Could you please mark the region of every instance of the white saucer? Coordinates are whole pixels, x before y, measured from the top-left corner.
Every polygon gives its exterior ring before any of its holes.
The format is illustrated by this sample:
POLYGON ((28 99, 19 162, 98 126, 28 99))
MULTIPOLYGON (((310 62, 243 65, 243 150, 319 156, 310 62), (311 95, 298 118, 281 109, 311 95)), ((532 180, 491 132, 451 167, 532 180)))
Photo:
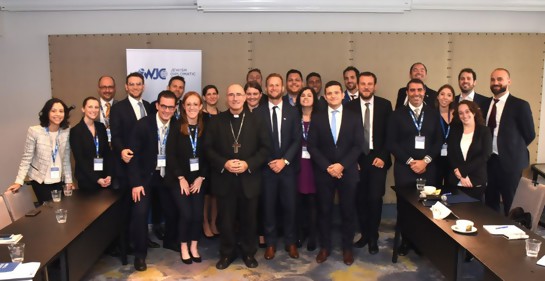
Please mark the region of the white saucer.
POLYGON ((471 230, 470 231, 462 230, 457 227, 457 225, 452 225, 451 228, 453 230, 456 232, 460 233, 465 234, 475 233, 477 230, 477 228, 473 226, 471 230))

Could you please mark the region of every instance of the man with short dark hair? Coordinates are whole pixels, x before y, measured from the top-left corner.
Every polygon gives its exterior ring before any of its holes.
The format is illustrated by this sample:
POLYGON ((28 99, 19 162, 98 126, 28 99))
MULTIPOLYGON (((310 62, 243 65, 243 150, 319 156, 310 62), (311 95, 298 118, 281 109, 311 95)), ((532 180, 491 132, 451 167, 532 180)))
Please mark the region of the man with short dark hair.
POLYGON ((477 76, 474 70, 470 68, 465 68, 460 71, 458 77, 458 81, 461 92, 458 96, 456 96, 454 100, 456 104, 463 100, 467 100, 475 102, 481 110, 487 101, 486 97, 475 92, 474 89, 477 80, 477 76))
POLYGON ((303 86, 303 78, 302 74, 299 70, 293 69, 291 69, 287 72, 286 77, 286 94, 283 99, 284 99, 285 104, 289 104, 290 105, 295 106, 296 102, 297 96, 302 88, 303 86))
POLYGON ((322 82, 320 74, 316 72, 310 72, 306 77, 306 85, 311 88, 315 91, 317 96, 319 97, 323 96, 321 94, 322 86, 322 82))
MULTIPOLYGON (((410 79, 419 79, 424 83, 427 77, 427 68, 422 62, 417 62, 411 65, 409 73, 410 79)), ((431 89, 424 84, 424 88, 423 101, 425 105, 430 106, 434 106, 438 93, 434 90, 431 89)), ((407 88, 405 87, 399 89, 396 102, 395 109, 397 109, 408 104, 407 88)))
POLYGON ((349 66, 343 70, 343 78, 346 89, 344 93, 344 98, 343 103, 347 103, 352 100, 355 100, 359 98, 357 80, 358 80, 359 70, 353 66, 349 66))
POLYGON ((256 82, 260 85, 262 85, 262 75, 260 69, 256 68, 252 68, 247 72, 246 81, 247 82, 255 81, 256 82))

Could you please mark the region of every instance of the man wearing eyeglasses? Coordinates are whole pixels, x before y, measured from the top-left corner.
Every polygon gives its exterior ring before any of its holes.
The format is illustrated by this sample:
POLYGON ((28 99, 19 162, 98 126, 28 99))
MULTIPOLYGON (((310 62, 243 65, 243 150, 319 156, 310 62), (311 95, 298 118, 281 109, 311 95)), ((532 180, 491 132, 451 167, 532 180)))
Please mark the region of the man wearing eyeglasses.
POLYGON ((147 220, 152 201, 153 194, 157 193, 163 207, 166 223, 165 244, 167 240, 174 248, 176 244, 175 218, 168 209, 170 197, 168 190, 164 183, 164 179, 166 164, 166 147, 167 139, 171 126, 171 119, 174 114, 176 105, 176 97, 173 92, 165 90, 158 94, 156 106, 157 113, 148 115, 138 120, 134 127, 129 143, 129 147, 133 153, 133 157, 128 164, 129 180, 132 202, 130 231, 134 249, 134 266, 137 271, 144 271, 147 267, 145 261, 148 245, 148 233, 147 220))
POLYGON ((138 120, 153 112, 149 103, 141 98, 144 90, 144 78, 142 74, 134 72, 128 75, 126 79, 125 89, 128 94, 127 98, 113 105, 110 116, 110 125, 112 137, 112 149, 117 162, 115 168, 115 176, 113 184, 114 189, 119 189, 122 194, 122 201, 124 213, 122 214, 121 235, 121 247, 122 263, 127 264, 126 255, 127 240, 123 236, 128 234, 127 229, 131 198, 130 193, 130 188, 128 180, 127 165, 134 156, 133 152, 129 147, 129 140, 131 136, 133 128, 138 120))

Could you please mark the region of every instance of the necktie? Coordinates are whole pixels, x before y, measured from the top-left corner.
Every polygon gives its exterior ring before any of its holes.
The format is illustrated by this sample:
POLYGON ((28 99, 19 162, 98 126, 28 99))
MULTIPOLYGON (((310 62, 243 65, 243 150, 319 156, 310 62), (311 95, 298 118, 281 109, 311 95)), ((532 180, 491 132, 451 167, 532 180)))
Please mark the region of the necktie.
POLYGON ((496 105, 499 100, 500 99, 494 99, 494 100, 490 114, 487 126, 490 128, 492 135, 494 135, 494 129, 496 128, 497 124, 496 117, 497 107, 496 105))
POLYGON ((279 151, 280 148, 279 137, 278 125, 277 116, 276 110, 278 109, 278 106, 273 106, 272 121, 273 129, 272 127, 273 133, 273 143, 275 147, 274 147, 276 151, 279 151))
POLYGON ((351 95, 351 100, 353 100, 357 99, 358 96, 356 95, 351 95))
POLYGON ((419 108, 415 108, 414 113, 415 113, 415 117, 418 121, 419 118, 420 110, 419 108))
POLYGON ((371 104, 367 102, 366 104, 365 102, 366 109, 364 117, 364 153, 367 154, 369 153, 370 135, 370 113, 369 104, 371 104))
POLYGON ((105 115, 106 118, 109 118, 111 106, 112 105, 108 102, 106 102, 105 105, 106 106, 105 115))
POLYGON ((142 102, 140 101, 139 100, 138 104, 140 108, 140 118, 142 118, 146 116, 146 112, 142 102))
MULTIPOLYGON (((161 131, 160 146, 159 144, 160 149, 159 154, 164 155, 165 155, 165 147, 163 146, 164 140, 166 137, 166 132, 167 126, 162 126, 161 131)), ((165 167, 161 167, 160 170, 160 176, 163 177, 165 176, 165 167)))
POLYGON ((336 145, 337 140, 337 136, 336 131, 337 133, 336 114, 340 111, 336 110, 334 110, 330 113, 332 114, 330 128, 331 126, 331 130, 334 142, 336 145))

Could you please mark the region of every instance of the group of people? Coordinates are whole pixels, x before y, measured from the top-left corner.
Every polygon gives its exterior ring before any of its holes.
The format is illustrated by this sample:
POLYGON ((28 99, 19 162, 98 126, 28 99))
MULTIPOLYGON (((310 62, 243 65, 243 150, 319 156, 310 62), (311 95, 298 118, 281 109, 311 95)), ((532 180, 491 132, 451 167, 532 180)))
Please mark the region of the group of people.
MULTIPOLYGON (((39 115, 40 125, 29 127, 23 156, 15 183, 7 191, 16 191, 28 176, 40 203, 51 199, 50 191, 62 187, 74 188, 70 160, 70 150, 75 158, 75 177, 79 189, 89 191, 112 187, 121 192, 124 209, 121 237, 129 237, 133 247, 135 269, 141 271, 147 268, 145 260, 150 242, 148 236, 148 215, 153 205, 159 207, 153 211, 165 220, 163 247, 179 252, 182 263, 202 262, 197 243, 203 234, 209 237, 220 234, 220 258, 215 267, 224 270, 234 261, 239 246, 244 263, 251 268, 258 266, 255 256, 258 245, 265 248, 264 257, 268 261, 275 257, 281 228, 284 247, 290 257, 296 259, 303 242, 307 239, 307 250, 312 251, 319 247, 315 262, 324 263, 332 251, 332 229, 334 198, 338 195, 341 224, 341 243, 344 264, 350 265, 354 262, 353 248, 367 246, 370 254, 379 253, 378 240, 387 171, 392 165, 391 155, 395 155, 394 177, 396 189, 415 188, 416 178, 426 178, 429 185, 443 186, 453 192, 462 191, 499 211, 501 197, 505 214, 509 211, 522 171, 529 163, 527 146, 536 138, 529 103, 509 93, 510 75, 508 70, 499 67, 492 72, 490 79, 491 99, 475 93, 476 73, 470 68, 462 69, 458 76, 460 95, 448 83, 435 91, 426 86, 427 69, 423 63, 414 63, 409 70, 410 82, 399 90, 394 112, 390 101, 376 95, 378 78, 374 73, 347 67, 343 72, 344 85, 337 81, 328 81, 322 89, 321 76, 315 72, 308 74, 304 84, 302 72, 292 69, 285 76, 275 73, 269 74, 263 83, 259 68, 248 71, 246 85, 232 84, 225 90, 227 110, 221 113, 217 106, 220 91, 213 85, 205 86, 201 93, 185 91, 185 79, 176 75, 152 104, 142 99, 145 78, 139 73, 130 73, 125 80, 126 100, 115 101, 115 80, 105 75, 98 80, 99 98, 87 97, 82 104, 83 119, 70 130, 68 126, 68 108, 61 100, 54 98, 46 102, 39 115), (354 243, 355 232, 361 232, 361 238, 354 243)), ((400 256, 408 253, 410 243, 404 240, 399 251, 400 256)))

